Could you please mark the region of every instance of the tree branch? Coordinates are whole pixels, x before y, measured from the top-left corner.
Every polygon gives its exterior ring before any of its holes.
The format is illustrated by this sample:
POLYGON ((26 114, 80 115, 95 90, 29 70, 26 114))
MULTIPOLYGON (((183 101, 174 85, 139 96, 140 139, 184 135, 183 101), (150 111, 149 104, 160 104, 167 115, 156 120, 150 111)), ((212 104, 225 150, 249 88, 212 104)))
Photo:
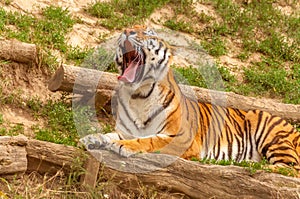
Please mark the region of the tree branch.
MULTIPOLYGON (((50 91, 64 91, 85 94, 89 93, 96 96, 96 103, 103 106, 108 102, 113 92, 117 87, 118 83, 117 78, 117 74, 72 66, 65 65, 63 64, 55 73, 51 79, 50 79, 48 87, 50 91)), ((230 92, 225 92, 217 91, 196 87, 194 86, 180 85, 181 89, 185 95, 195 98, 201 102, 210 103, 223 106, 235 108, 247 111, 247 110, 256 109, 262 110, 281 117, 285 119, 300 122, 300 105, 285 104, 276 102, 270 99, 262 99, 251 97, 247 97, 230 92)))

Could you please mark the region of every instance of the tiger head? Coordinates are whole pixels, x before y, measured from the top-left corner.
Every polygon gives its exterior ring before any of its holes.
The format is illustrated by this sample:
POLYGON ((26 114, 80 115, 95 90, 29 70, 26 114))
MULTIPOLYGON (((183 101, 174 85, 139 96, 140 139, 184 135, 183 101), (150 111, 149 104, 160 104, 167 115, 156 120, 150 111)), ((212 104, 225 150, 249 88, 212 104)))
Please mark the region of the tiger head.
POLYGON ((120 70, 120 76, 118 77, 119 81, 125 84, 133 85, 131 84, 140 84, 154 82, 161 80, 167 74, 170 63, 172 58, 172 54, 171 49, 165 42, 158 37, 157 33, 150 29, 143 26, 134 26, 133 28, 129 28, 124 30, 121 34, 118 40, 118 46, 116 52, 115 60, 120 70))

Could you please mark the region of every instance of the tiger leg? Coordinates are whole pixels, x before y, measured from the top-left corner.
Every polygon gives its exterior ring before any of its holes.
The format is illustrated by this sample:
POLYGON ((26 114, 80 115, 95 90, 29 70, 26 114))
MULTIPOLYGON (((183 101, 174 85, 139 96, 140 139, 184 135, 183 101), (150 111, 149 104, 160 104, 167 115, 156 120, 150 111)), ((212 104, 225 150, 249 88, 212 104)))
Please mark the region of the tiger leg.
POLYGON ((110 149, 118 153, 122 156, 128 157, 129 156, 133 154, 144 152, 160 152, 162 148, 167 145, 172 141, 172 138, 168 136, 164 135, 158 135, 154 136, 145 138, 139 138, 127 140, 114 140, 112 143, 113 148, 110 149))
POLYGON ((300 170, 300 159, 299 155, 300 147, 300 133, 290 124, 286 121, 279 117, 273 116, 266 112, 260 111, 249 111, 246 116, 246 125, 248 130, 250 129, 252 137, 255 143, 256 149, 262 158, 265 157, 271 165, 268 167, 273 171, 277 172, 283 168, 289 168, 293 170, 298 174, 300 170))
POLYGON ((292 145, 287 139, 286 141, 282 141, 277 145, 270 146, 266 152, 265 156, 271 165, 268 165, 267 168, 276 173, 283 173, 283 172, 287 175, 300 177, 300 171, 299 160, 298 155, 295 149, 292 145))
POLYGON ((132 139, 128 140, 122 140, 117 133, 110 133, 106 134, 94 134, 88 135, 80 139, 80 142, 83 143, 88 150, 101 150, 101 149, 113 151, 124 157, 128 157, 134 154, 142 152, 158 152, 165 146, 171 142, 172 138, 168 136, 164 135, 157 135, 152 137, 132 139))

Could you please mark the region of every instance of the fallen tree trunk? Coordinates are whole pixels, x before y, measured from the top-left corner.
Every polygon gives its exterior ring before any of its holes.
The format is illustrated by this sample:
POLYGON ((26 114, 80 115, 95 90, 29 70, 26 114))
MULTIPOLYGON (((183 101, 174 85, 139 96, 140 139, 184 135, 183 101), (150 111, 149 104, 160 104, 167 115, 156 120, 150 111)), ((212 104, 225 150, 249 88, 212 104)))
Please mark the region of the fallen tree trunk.
POLYGON ((117 155, 108 151, 100 151, 102 157, 102 161, 109 165, 113 165, 113 168, 106 168, 104 174, 108 176, 114 175, 113 182, 122 182, 119 186, 124 190, 134 190, 138 191, 140 184, 151 186, 155 185, 155 189, 160 191, 167 190, 169 194, 169 198, 183 198, 182 195, 183 194, 192 198, 238 198, 299 198, 298 194, 300 186, 300 179, 288 177, 273 173, 267 173, 263 171, 258 171, 254 174, 250 174, 245 168, 234 166, 206 165, 196 162, 189 161, 171 156, 160 154, 140 154, 134 157, 128 158, 121 158, 117 155), (122 165, 121 169, 116 170, 117 165, 122 165), (170 165, 166 166, 165 163, 173 161, 170 165))
POLYGON ((35 44, 32 44, 21 42, 17 40, 0 40, 0 58, 2 58, 6 60, 9 60, 17 62, 25 63, 29 63, 33 62, 36 63, 37 53, 37 49, 35 44))
MULTIPOLYGON (((98 102, 102 106, 109 101, 113 92, 117 87, 118 83, 117 78, 117 74, 77 67, 65 65, 62 65, 55 73, 49 82, 48 88, 52 91, 62 91, 78 93, 89 93, 96 94, 96 103, 98 102)), ((257 99, 259 98, 241 96, 231 92, 226 92, 216 91, 193 86, 181 85, 180 86, 184 94, 197 99, 202 102, 215 104, 244 110, 257 109, 262 110, 289 120, 300 122, 300 105, 285 104, 276 102, 270 99, 257 99)))
POLYGON ((20 173, 24 173, 27 169, 27 162, 25 145, 27 144, 27 138, 24 136, 18 136, 14 137, 6 136, 0 136, 0 175, 6 175, 20 173))
MULTIPOLYGON (((114 153, 107 151, 102 151, 93 152, 94 157, 107 166, 99 168, 99 164, 95 162, 94 158, 78 148, 29 139, 24 139, 20 142, 20 137, 5 137, 6 141, 2 140, 0 145, 8 145, 15 146, 16 143, 22 143, 17 146, 23 147, 28 161, 27 172, 37 171, 40 173, 51 173, 63 170, 67 176, 70 169, 74 164, 77 168, 81 165, 87 165, 86 170, 88 174, 82 182, 90 182, 92 186, 95 185, 95 180, 100 170, 103 178, 109 180, 109 184, 113 184, 123 191, 129 191, 137 193, 141 193, 141 187, 153 186, 155 191, 161 195, 167 192, 168 194, 165 198, 185 198, 189 197, 196 198, 265 198, 298 198, 300 183, 300 179, 296 178, 288 177, 273 173, 268 173, 264 171, 257 171, 254 175, 244 168, 235 166, 204 165, 197 162, 188 161, 177 157, 161 154, 141 154, 128 158, 123 158, 114 153)), ((7 174, 1 168, 0 176, 7 174)), ((9 155, 5 159, 10 159, 9 155)), ((17 159, 14 161, 23 161, 17 159)))

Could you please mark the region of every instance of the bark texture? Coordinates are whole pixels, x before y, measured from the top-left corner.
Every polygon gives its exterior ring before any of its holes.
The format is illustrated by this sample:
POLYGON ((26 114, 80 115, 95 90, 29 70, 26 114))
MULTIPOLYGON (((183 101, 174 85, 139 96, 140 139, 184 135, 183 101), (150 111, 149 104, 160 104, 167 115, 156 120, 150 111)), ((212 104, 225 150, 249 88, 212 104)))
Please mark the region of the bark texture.
POLYGON ((296 178, 288 177, 278 174, 261 171, 252 174, 245 168, 234 166, 204 165, 197 162, 188 161, 177 157, 161 154, 138 154, 129 158, 123 158, 114 153, 107 151, 96 151, 91 154, 74 147, 67 146, 29 139, 23 136, 11 137, 1 137, 0 143, 0 147, 9 146, 22 148, 22 156, 12 153, 2 153, 1 158, 1 165, 6 160, 12 160, 15 164, 24 165, 18 169, 10 169, 15 167, 1 167, 0 172, 0 177, 9 173, 22 171, 23 172, 37 171, 41 173, 54 173, 61 170, 68 174, 73 164, 85 166, 87 173, 82 177, 82 182, 94 186, 96 177, 100 171, 104 178, 109 179, 119 190, 140 192, 141 187, 153 186, 158 195, 167 198, 266 198, 299 198, 300 183, 300 179, 296 178), (106 166, 101 168, 96 159, 106 166), (23 158, 13 158, 18 156, 23 158), (164 194, 168 191, 168 195, 164 194))
MULTIPOLYGON (((95 102, 96 105, 100 106, 104 106, 110 102, 111 95, 112 95, 118 84, 117 78, 117 74, 115 74, 89 69, 65 65, 62 65, 55 73, 49 82, 48 88, 52 91, 63 91, 84 94, 91 97, 95 102)), ((182 91, 186 95, 205 103, 212 103, 218 105, 235 108, 247 111, 247 110, 256 109, 266 111, 274 115, 279 116, 285 119, 300 122, 300 105, 285 104, 276 102, 270 99, 262 99, 251 97, 247 97, 230 92, 225 92, 217 91, 196 87, 194 86, 180 85, 182 91)))
POLYGON ((10 60, 15 62, 28 63, 36 63, 37 55, 37 48, 35 44, 24 43, 14 39, 15 40, 0 40, 0 58, 7 60, 10 60))

